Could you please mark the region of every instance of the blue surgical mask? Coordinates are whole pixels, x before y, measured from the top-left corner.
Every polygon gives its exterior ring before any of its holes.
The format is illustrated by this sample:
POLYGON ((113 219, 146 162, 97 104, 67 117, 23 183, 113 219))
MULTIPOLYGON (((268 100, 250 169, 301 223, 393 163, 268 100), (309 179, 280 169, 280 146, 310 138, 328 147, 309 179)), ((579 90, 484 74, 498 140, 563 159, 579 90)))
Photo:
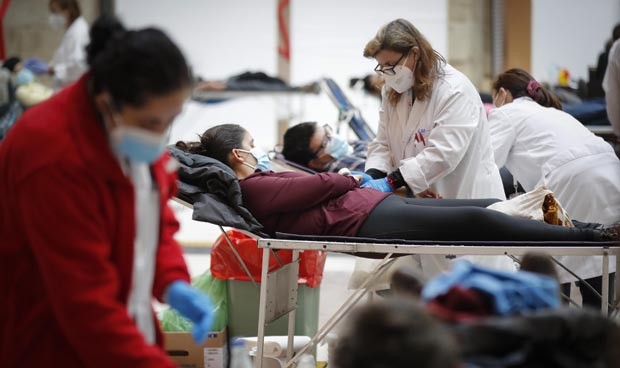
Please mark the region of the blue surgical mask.
POLYGON ((150 164, 157 160, 164 152, 167 140, 167 134, 163 133, 155 133, 151 131, 132 126, 129 126, 123 123, 119 116, 112 113, 112 109, 109 105, 110 114, 107 122, 109 132, 110 142, 113 150, 119 155, 131 161, 150 164), (110 128, 110 121, 114 122, 115 126, 110 128))
POLYGON ((110 137, 113 149, 118 154, 125 157, 131 161, 145 163, 152 163, 158 159, 165 150, 166 138, 166 134, 159 134, 146 130, 129 126, 119 126, 112 129, 110 133, 110 137))
POLYGON ((343 157, 349 153, 352 152, 352 148, 344 138, 337 135, 333 135, 330 141, 325 148, 325 153, 329 155, 335 159, 339 159, 343 157))
POLYGON ((249 164, 245 162, 243 164, 255 170, 258 169, 262 171, 270 171, 270 159, 267 153, 261 149, 257 147, 247 150, 243 149, 239 149, 239 151, 251 154, 255 158, 256 162, 256 166, 249 164))
POLYGON ((35 78, 34 74, 28 69, 24 68, 22 68, 17 74, 15 78, 15 82, 16 86, 19 86, 28 84, 33 82, 35 78))

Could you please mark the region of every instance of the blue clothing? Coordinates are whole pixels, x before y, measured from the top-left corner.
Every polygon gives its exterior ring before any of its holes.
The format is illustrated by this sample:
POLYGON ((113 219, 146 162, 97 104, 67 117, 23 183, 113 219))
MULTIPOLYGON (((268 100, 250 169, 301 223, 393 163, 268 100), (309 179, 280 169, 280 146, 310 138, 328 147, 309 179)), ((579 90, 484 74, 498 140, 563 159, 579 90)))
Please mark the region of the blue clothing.
POLYGON ((427 283, 422 292, 423 299, 428 301, 447 292, 452 287, 456 285, 483 293, 491 299, 494 313, 501 316, 517 314, 527 311, 551 308, 556 308, 560 305, 559 294, 559 286, 557 281, 549 277, 524 271, 512 272, 505 272, 482 267, 472 264, 464 260, 460 260, 455 263, 451 272, 434 278, 427 283))

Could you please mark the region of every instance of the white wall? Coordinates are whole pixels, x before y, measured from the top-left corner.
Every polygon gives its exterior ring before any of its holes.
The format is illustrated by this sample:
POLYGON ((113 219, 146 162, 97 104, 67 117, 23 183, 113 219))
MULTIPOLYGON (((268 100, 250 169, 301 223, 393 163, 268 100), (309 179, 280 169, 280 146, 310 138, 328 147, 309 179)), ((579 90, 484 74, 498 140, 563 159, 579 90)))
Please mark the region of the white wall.
MULTIPOLYGON (((198 75, 211 79, 222 79, 245 70, 264 71, 275 76, 276 70, 276 0, 186 0, 180 1, 158 0, 117 0, 117 13, 129 27, 156 25, 167 31, 183 50, 198 75)), ((398 0, 382 3, 372 0, 292 0, 290 9, 292 65, 291 82, 296 85, 313 81, 326 76, 333 78, 345 89, 349 78, 371 73, 375 63, 362 57, 363 46, 383 24, 398 17, 404 17, 415 23, 440 53, 447 51, 447 16, 446 1, 398 0)), ((332 122, 337 118, 337 111, 325 95, 300 99, 248 98, 209 107, 193 105, 182 118, 182 128, 178 123, 173 132, 173 139, 190 139, 210 126, 225 122, 237 122, 249 129, 264 146, 271 147, 276 143, 276 118, 285 114, 294 122, 309 120, 332 122)), ((375 125, 378 117, 375 104, 365 117, 375 125)), ((349 97, 363 107, 368 102, 349 93, 349 97)))
POLYGON ((532 73, 539 80, 550 81, 554 66, 567 68, 574 78, 588 79, 588 66, 596 66, 598 56, 603 50, 605 43, 611 36, 612 29, 620 20, 620 0, 532 0, 532 73))

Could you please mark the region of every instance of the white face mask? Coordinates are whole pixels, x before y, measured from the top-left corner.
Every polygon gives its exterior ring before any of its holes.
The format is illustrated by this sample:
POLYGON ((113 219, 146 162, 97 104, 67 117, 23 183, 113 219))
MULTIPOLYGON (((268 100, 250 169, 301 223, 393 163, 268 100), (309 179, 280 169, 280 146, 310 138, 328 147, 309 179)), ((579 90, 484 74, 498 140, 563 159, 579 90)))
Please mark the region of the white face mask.
POLYGON ((413 87, 414 84, 413 71, 404 65, 407 61, 409 55, 407 55, 404 62, 394 67, 395 75, 384 75, 383 77, 387 85, 398 93, 402 93, 413 87))
POLYGON ((63 15, 55 13, 53 13, 49 15, 48 21, 50 26, 54 29, 62 29, 66 27, 66 23, 67 23, 66 19, 63 15))

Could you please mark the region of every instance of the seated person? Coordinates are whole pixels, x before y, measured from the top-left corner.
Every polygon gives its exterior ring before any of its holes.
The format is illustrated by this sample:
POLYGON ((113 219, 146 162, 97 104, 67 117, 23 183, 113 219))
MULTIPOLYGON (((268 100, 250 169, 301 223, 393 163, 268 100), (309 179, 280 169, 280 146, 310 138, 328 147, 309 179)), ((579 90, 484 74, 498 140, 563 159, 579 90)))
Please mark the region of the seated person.
POLYGON ((584 241, 615 240, 619 238, 620 226, 601 227, 591 225, 569 228, 509 216, 496 211, 484 208, 498 201, 494 199, 466 200, 410 199, 362 187, 355 178, 334 173, 322 173, 311 175, 301 173, 260 170, 268 164, 268 156, 256 149, 252 136, 241 125, 225 124, 210 128, 200 137, 200 141, 190 143, 178 142, 176 147, 187 152, 201 154, 220 161, 230 167, 238 178, 245 206, 264 227, 264 231, 272 236, 277 232, 301 234, 415 240, 447 240, 584 241), (445 231, 448 223, 451 231, 445 231))
POLYGON ((337 341, 334 360, 337 367, 342 368, 374 367, 397 368, 452 368, 461 367, 459 349, 457 342, 449 331, 438 321, 422 308, 410 301, 396 298, 362 306, 353 312, 337 341))
POLYGON ((364 171, 364 166, 366 161, 368 150, 368 142, 364 141, 355 141, 352 145, 348 143, 346 139, 334 133, 331 127, 326 124, 321 126, 315 122, 304 122, 289 128, 284 134, 282 155, 288 160, 317 171, 324 172, 337 172, 342 169, 346 168, 352 171, 364 171))

